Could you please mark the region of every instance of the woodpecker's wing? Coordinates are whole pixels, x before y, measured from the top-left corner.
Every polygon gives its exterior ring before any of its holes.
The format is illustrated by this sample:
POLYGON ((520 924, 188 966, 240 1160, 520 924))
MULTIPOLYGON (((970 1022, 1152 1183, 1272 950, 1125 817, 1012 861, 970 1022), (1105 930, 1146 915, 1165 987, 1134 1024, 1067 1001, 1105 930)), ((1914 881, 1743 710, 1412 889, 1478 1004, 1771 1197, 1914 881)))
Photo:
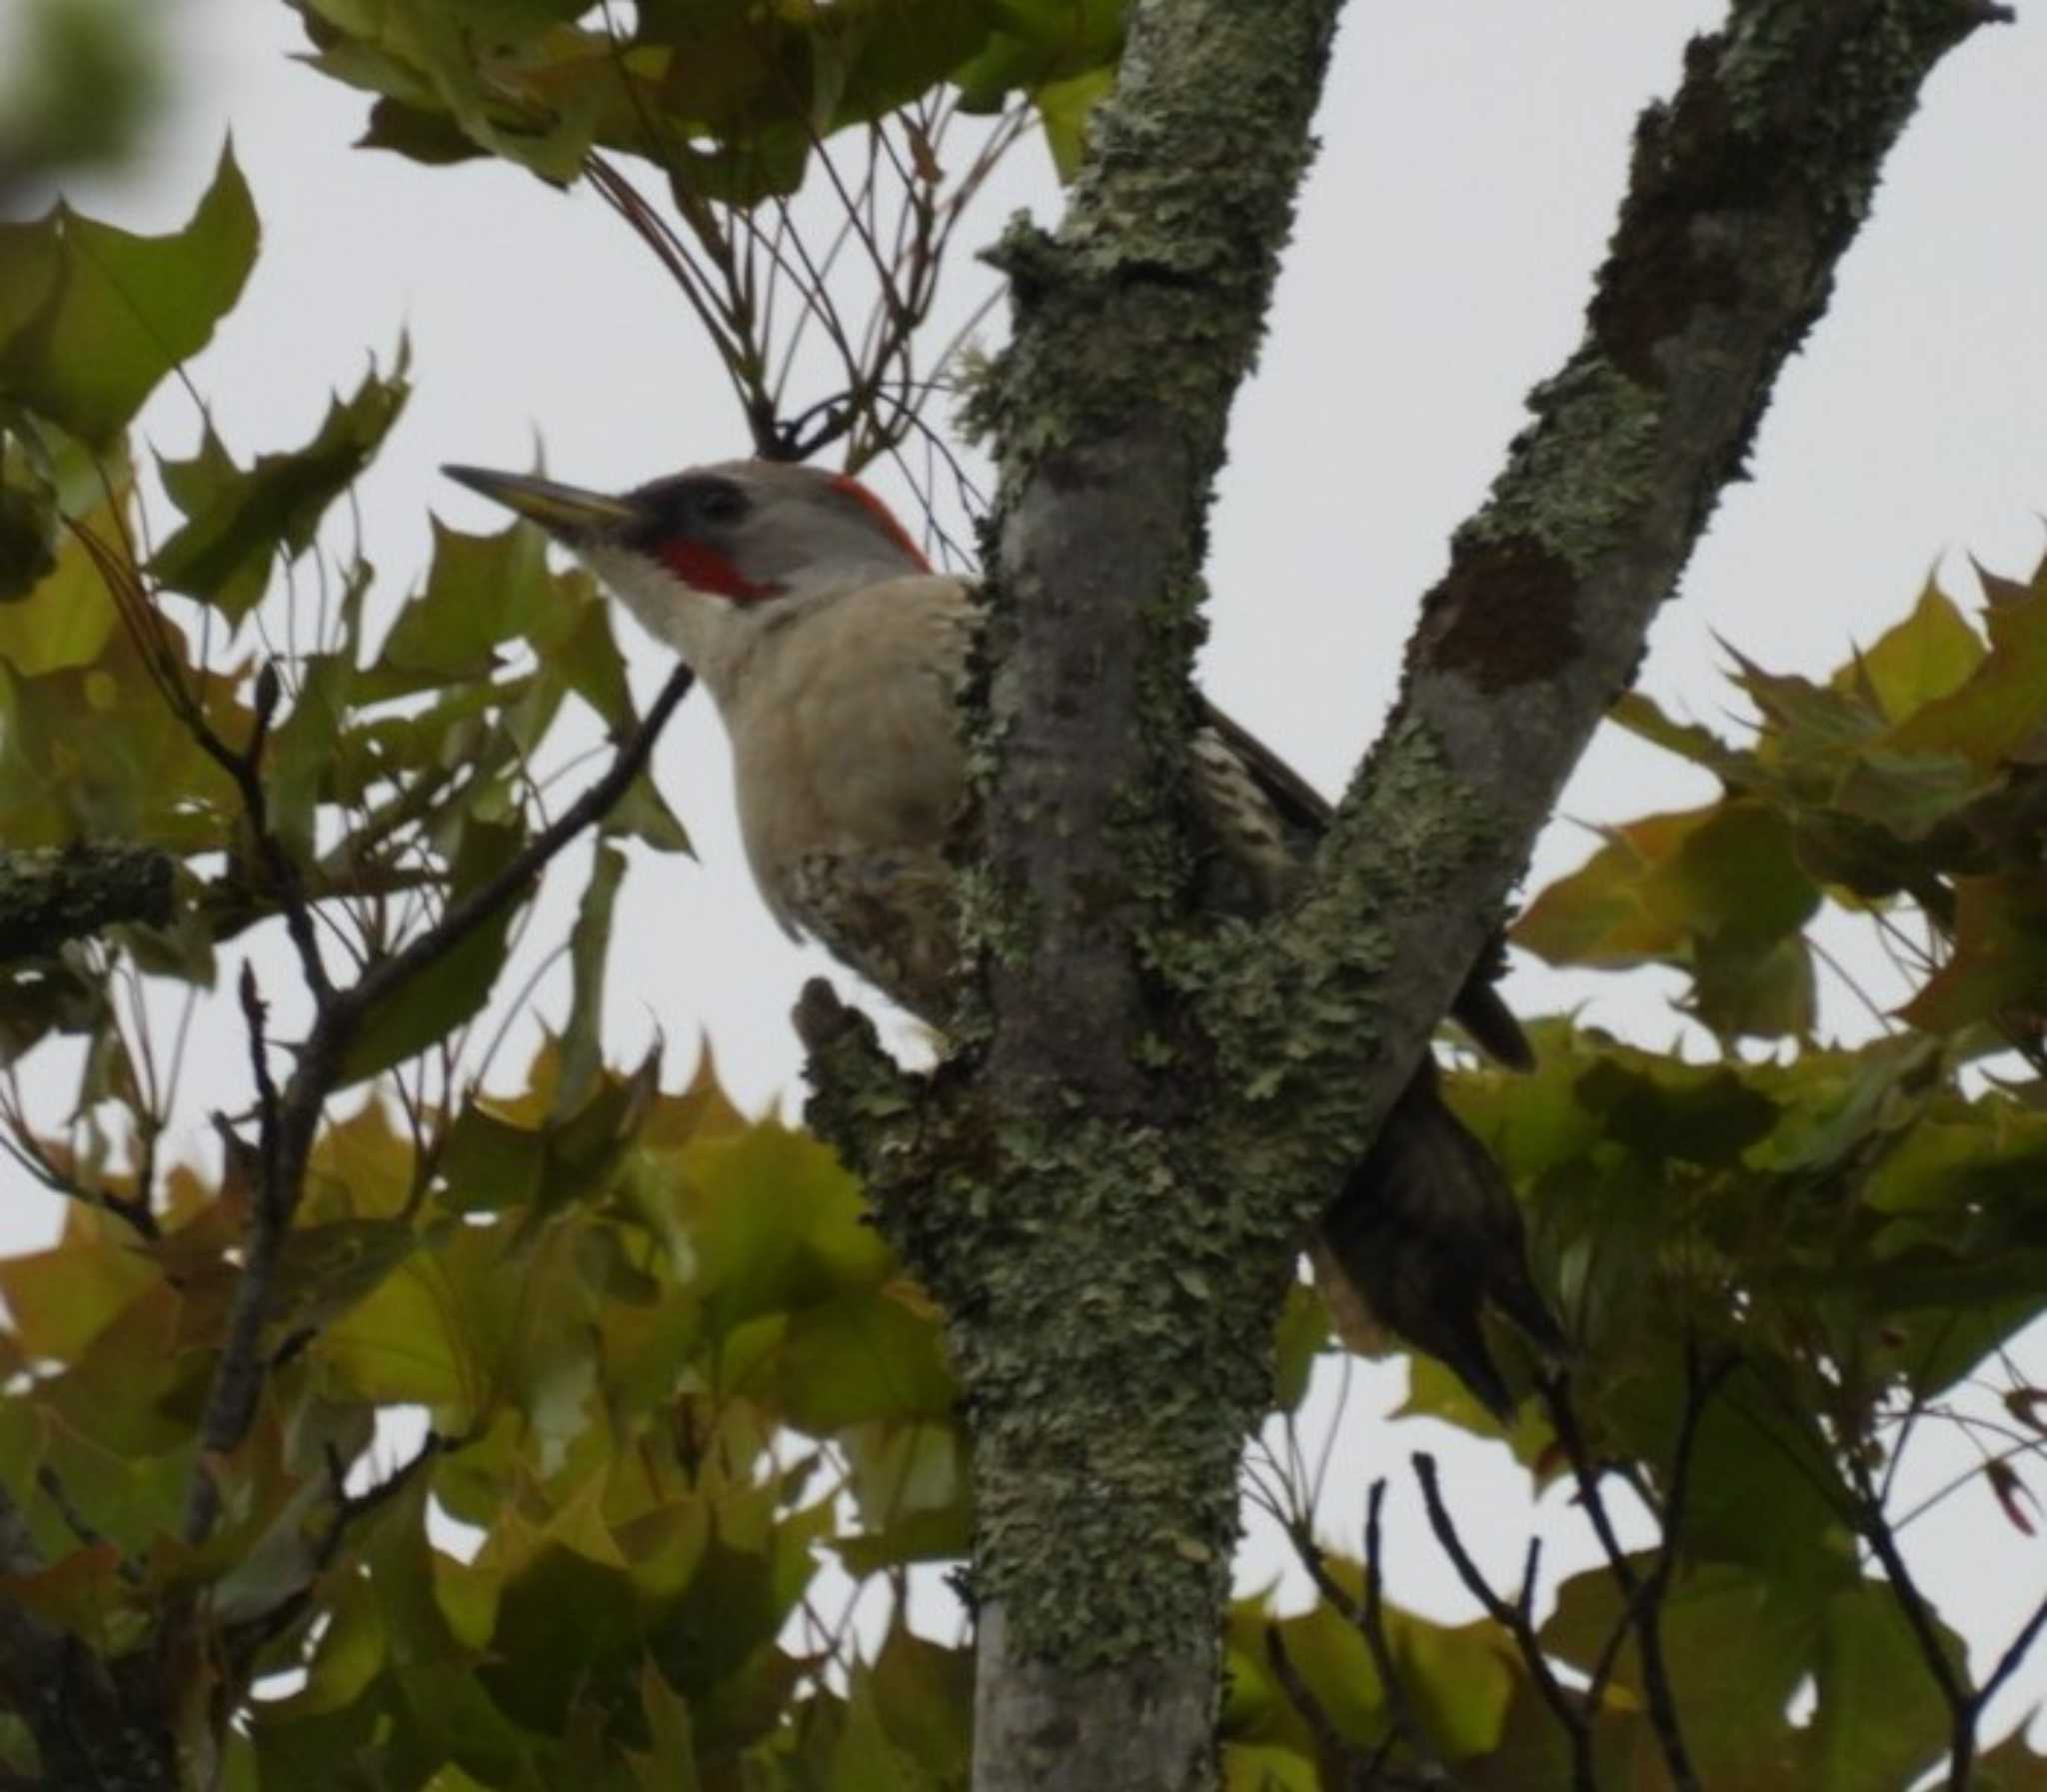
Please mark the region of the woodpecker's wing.
POLYGON ((1289 832, 1300 836, 1303 848, 1310 847, 1324 833, 1332 815, 1332 806, 1292 768, 1205 698, 1197 698, 1202 725, 1214 733, 1236 758, 1289 832))
MULTIPOLYGON (((1332 806, 1302 777, 1261 742, 1206 699, 1199 698, 1202 727, 1226 749, 1304 856, 1325 831, 1333 813, 1332 806)), ((1530 1069, 1534 1061, 1532 1050, 1514 1015, 1491 985, 1499 970, 1500 942, 1472 970, 1451 1008, 1452 1017, 1488 1055, 1511 1068, 1530 1069)))

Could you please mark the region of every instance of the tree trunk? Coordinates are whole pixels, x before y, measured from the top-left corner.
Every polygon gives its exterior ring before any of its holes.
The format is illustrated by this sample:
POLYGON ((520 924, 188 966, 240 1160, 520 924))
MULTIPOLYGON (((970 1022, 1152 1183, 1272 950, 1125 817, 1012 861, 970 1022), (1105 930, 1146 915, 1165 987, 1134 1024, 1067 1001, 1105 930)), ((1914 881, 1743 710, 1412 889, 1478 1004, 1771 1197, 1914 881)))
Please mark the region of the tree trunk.
POLYGON ((986 686, 972 709, 983 807, 964 919, 985 963, 987 1008, 962 1017, 959 1052, 929 1082, 897 1072, 863 1025, 815 989, 800 1017, 813 1052, 814 1122, 865 1174, 882 1223, 946 1308, 976 1444, 977 1792, 1197 1792, 1213 1784, 1219 1651, 1241 1439, 1265 1407, 1269 1327, 1301 1233, 1358 1158, 1493 928, 1536 834, 1744 453, 1782 362, 1819 314, 1888 151, 1940 54, 1997 11, 1974 0, 1736 0, 1726 31, 1691 45, 1681 94, 1643 116, 1629 194, 1578 353, 1530 399, 1535 416, 1425 609, 1400 702, 1291 909, 1258 929, 1189 919, 1189 852, 1175 819, 1205 508, 1230 399, 1250 362, 1306 159, 1335 0, 1151 0, 1136 7, 1118 81, 1056 237, 1015 229, 999 251, 1014 286, 1016 339, 975 403, 1002 450, 986 686))

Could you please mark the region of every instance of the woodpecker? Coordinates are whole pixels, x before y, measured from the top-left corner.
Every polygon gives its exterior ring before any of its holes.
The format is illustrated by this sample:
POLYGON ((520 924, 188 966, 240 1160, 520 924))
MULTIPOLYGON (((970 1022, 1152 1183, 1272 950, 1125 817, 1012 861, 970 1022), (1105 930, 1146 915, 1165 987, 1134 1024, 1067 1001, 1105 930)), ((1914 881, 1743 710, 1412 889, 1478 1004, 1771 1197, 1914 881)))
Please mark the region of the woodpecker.
MULTIPOLYGON (((699 467, 612 497, 521 475, 449 466, 449 476, 538 524, 578 556, 650 633, 690 664, 717 704, 732 745, 738 812, 750 867, 770 910, 792 937, 812 936, 912 1013, 941 1028, 950 1016, 957 975, 956 912, 945 843, 967 781, 956 705, 980 611, 972 582, 938 574, 888 508, 859 481, 810 467, 746 459, 699 467)), ((1433 1058, 1425 1056, 1371 1148, 1325 1213, 1310 1252, 1339 1333, 1364 1349, 1379 1345, 1381 1326, 1444 1361, 1502 1424, 1511 1424, 1514 1399, 1489 1350, 1479 1312, 1493 1306, 1545 1353, 1562 1354, 1567 1342, 1529 1276, 1520 1210, 1496 1163, 1440 1100, 1433 1058)), ((1190 747, 1190 782, 1207 856, 1225 873, 1237 906, 1260 912, 1281 901, 1331 812, 1303 778, 1205 702, 1190 747)), ((1522 1068, 1532 1060, 1520 1028, 1493 990, 1489 965, 1478 967, 1457 998, 1452 1015, 1493 1057, 1522 1068)))

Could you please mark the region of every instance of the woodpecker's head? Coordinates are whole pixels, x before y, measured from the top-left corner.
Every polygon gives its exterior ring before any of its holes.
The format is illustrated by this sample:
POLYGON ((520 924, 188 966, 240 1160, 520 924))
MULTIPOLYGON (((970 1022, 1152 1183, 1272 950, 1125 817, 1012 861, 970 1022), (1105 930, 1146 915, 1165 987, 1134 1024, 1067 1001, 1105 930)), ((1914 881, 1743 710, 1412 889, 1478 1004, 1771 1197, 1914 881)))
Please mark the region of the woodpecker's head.
POLYGON ((576 553, 651 632, 689 659, 715 691, 751 643, 780 619, 883 580, 931 572, 915 542, 879 499, 853 478, 803 466, 742 459, 693 469, 613 498, 534 477, 456 466, 443 469, 449 476, 540 525, 576 553))

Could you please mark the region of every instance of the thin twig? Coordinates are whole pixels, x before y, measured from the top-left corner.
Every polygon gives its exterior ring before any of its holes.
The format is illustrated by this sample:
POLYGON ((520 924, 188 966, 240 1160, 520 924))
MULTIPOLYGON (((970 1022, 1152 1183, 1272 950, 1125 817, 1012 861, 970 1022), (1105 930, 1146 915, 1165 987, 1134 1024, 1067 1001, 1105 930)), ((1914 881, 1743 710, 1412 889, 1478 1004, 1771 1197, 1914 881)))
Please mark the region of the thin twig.
POLYGON ((334 1505, 329 1521, 311 1554, 312 1573, 307 1583, 255 1619, 236 1627, 226 1640, 226 1654, 236 1665, 236 1679, 243 1678, 257 1655, 273 1641, 286 1634, 316 1606, 316 1577, 335 1564, 352 1529, 403 1492, 430 1462, 466 1441, 429 1430, 417 1451, 382 1480, 358 1495, 345 1492, 346 1467, 330 1444, 325 1458, 334 1505))
POLYGON ((569 842, 613 807, 644 768, 665 725, 696 682, 689 666, 679 662, 634 734, 621 746, 610 770, 508 862, 500 872, 449 908, 438 924, 396 953, 372 965, 346 993, 346 1004, 359 1018, 369 1007, 446 955, 507 900, 524 889, 569 842))
POLYGON ((1669 1488, 1662 1515, 1662 1537, 1652 1569, 1641 1585, 1639 1596, 1630 1601, 1639 1648, 1648 1714, 1677 1792, 1697 1792, 1698 1781, 1685 1744, 1662 1645, 1661 1620, 1664 1602, 1680 1550, 1690 1488, 1694 1446, 1706 1408, 1739 1360, 1727 1354, 1711 1370, 1701 1368, 1696 1343, 1688 1337, 1685 1344, 1686 1398, 1673 1451, 1669 1488))
MULTIPOLYGON (((1861 1501, 1857 1526, 1883 1568, 1894 1599, 1919 1648, 1930 1676, 1950 1711, 1950 1756, 1947 1792, 1967 1792, 1973 1770, 1979 1701, 1971 1692, 1943 1644, 1932 1610, 1897 1544, 1894 1531, 1886 1519, 1865 1465, 1856 1461, 1853 1471, 1861 1501)), ((2022 1631, 2020 1640, 2028 1645, 2037 1630, 2037 1619, 2022 1631)))
POLYGON ((1573 1753, 1573 1792, 1594 1792, 1590 1721, 1578 1698, 1558 1681, 1532 1624, 1532 1600, 1525 1578, 1521 1594, 1513 1603, 1502 1598, 1491 1586, 1467 1550, 1442 1497, 1435 1459, 1427 1452, 1416 1452, 1412 1458, 1431 1529, 1463 1585, 1491 1618, 1512 1636, 1536 1691, 1564 1731, 1573 1753))
POLYGON ((1977 1716, 2014 1673, 2047 1626, 2047 1599, 2043 1599, 2017 1633, 1974 1696, 1977 1716))
POLYGON ((1331 1574, 1304 1521, 1288 1522, 1284 1531, 1321 1598, 1360 1635, 1373 1662, 1387 1706, 1391 1741, 1404 1745, 1411 1755, 1442 1782, 1448 1772, 1412 1713, 1387 1639, 1376 1572, 1378 1509, 1383 1497, 1384 1481, 1375 1481, 1368 1504, 1363 1599, 1353 1599, 1331 1574))
POLYGON ((226 1341, 215 1369, 200 1427, 200 1450, 188 1489, 183 1530, 188 1542, 204 1542, 217 1520, 220 1500, 213 1465, 242 1442, 255 1413, 269 1365, 263 1336, 274 1314, 279 1252, 301 1196, 312 1145, 325 1104, 343 1070, 351 1046, 372 1009, 453 950, 527 886, 570 841, 611 809, 643 770, 665 725, 694 683, 694 674, 680 662, 633 734, 621 745, 608 772, 513 857, 500 872, 449 908, 433 926, 391 956, 373 962, 353 984, 334 990, 318 1011, 289 1081, 279 1095, 257 1210, 270 1221, 252 1225, 228 1317, 226 1341))
POLYGON ((1340 1768, 1345 1792, 1365 1792, 1378 1780, 1378 1771, 1393 1740, 1391 1736, 1370 1754, 1361 1753, 1341 1734, 1327 1710, 1306 1683, 1286 1649, 1281 1628, 1276 1622, 1268 1622, 1263 1630, 1267 1659, 1275 1680, 1307 1728, 1321 1761, 1340 1768))

